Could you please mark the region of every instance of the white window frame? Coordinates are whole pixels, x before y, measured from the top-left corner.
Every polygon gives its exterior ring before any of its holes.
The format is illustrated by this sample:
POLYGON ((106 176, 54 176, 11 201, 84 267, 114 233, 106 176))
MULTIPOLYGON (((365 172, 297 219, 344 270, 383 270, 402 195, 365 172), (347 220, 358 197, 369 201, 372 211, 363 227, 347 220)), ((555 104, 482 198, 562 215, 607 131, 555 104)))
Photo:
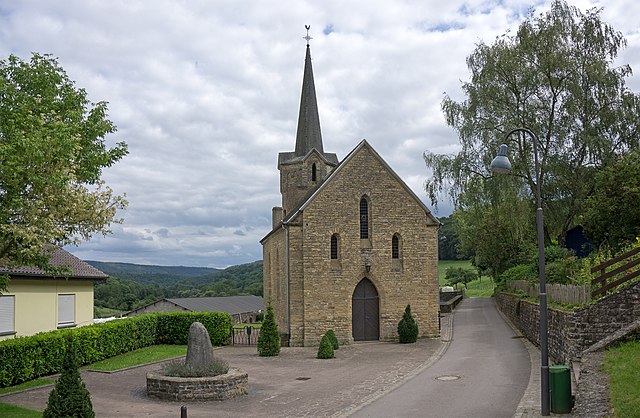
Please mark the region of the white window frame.
POLYGON ((75 321, 76 305, 76 294, 58 294, 57 327, 60 328, 75 327, 76 325, 75 321))
POLYGON ((16 333, 15 328, 15 295, 0 295, 0 335, 11 335, 16 333))

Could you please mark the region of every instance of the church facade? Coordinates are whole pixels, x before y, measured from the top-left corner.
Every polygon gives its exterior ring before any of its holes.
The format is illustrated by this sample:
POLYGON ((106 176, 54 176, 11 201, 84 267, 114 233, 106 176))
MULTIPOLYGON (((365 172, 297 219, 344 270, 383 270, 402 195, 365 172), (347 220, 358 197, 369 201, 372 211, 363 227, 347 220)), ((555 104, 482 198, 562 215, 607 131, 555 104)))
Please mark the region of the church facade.
POLYGON ((294 152, 281 152, 278 157, 282 206, 272 209, 272 230, 261 241, 263 248, 263 275, 264 299, 272 304, 280 333, 291 346, 316 346, 325 332, 332 329, 341 343, 378 340, 389 341, 397 340, 397 324, 401 319, 406 305, 410 304, 422 337, 439 335, 439 325, 437 232, 439 221, 365 139, 361 142, 340 162, 334 153, 325 153, 322 142, 309 45, 307 44, 298 127, 294 152))

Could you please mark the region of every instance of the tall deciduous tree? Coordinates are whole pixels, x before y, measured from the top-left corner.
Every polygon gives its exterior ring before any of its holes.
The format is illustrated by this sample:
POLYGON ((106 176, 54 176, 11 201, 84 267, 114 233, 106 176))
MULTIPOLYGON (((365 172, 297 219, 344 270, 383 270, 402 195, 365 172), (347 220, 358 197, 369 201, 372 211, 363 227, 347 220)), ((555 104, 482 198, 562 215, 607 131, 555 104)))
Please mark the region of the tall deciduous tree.
POLYGON ((116 220, 116 210, 127 206, 124 197, 114 195, 101 179, 102 169, 110 166, 127 154, 127 145, 123 141, 108 149, 104 138, 117 129, 107 117, 107 106, 106 102, 90 103, 85 90, 77 87, 54 58, 48 55, 33 54, 29 62, 12 55, 5 60, 0 60, 0 263, 6 266, 19 265, 32 265, 48 269, 48 258, 45 249, 49 244, 64 245, 87 239, 95 233, 109 234, 109 225, 116 220))
POLYGON ((592 239, 594 244, 598 246, 604 243, 614 248, 619 247, 626 243, 635 241, 640 234, 640 150, 634 150, 596 174, 595 191, 589 198, 585 206, 583 221, 585 229, 592 239))
MULTIPOLYGON (((457 131, 462 149, 455 155, 438 155, 425 152, 424 160, 434 173, 425 186, 434 205, 445 190, 459 207, 460 197, 467 193, 468 182, 475 177, 486 178, 486 186, 480 189, 482 204, 490 204, 499 190, 496 177, 491 178, 487 168, 506 132, 515 127, 527 127, 539 135, 540 178, 544 207, 546 239, 564 236, 564 232, 573 225, 585 200, 593 191, 593 180, 595 172, 617 156, 639 146, 640 101, 638 96, 626 88, 625 79, 632 72, 629 66, 613 67, 619 50, 627 44, 622 34, 601 20, 599 10, 593 9, 584 13, 562 1, 554 1, 549 12, 526 18, 515 34, 505 34, 489 45, 481 42, 466 60, 472 79, 461 86, 467 98, 459 103, 447 95, 442 104, 447 123, 457 131)), ((519 188, 518 197, 530 200, 530 216, 534 217, 535 179, 531 138, 524 135, 514 135, 510 153, 515 175, 506 186, 519 188)))

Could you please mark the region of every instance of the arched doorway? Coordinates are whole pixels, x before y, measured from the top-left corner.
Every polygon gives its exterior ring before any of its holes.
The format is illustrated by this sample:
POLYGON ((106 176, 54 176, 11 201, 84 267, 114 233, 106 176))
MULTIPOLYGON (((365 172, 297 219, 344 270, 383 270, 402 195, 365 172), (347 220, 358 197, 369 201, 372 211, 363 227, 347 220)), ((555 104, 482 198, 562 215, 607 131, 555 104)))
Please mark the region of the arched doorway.
POLYGON ((354 291, 352 298, 352 328, 354 341, 370 341, 379 339, 379 297, 376 288, 369 279, 365 278, 359 282, 354 291))

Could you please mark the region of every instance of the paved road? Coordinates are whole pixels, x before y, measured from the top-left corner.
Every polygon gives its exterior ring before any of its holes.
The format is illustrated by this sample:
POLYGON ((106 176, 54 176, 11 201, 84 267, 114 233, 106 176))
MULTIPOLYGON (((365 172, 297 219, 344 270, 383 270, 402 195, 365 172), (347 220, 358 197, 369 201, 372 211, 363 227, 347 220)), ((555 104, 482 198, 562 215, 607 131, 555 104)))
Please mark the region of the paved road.
POLYGON ((493 300, 488 298, 465 299, 455 312, 452 343, 439 361, 393 391, 356 412, 352 417, 492 417, 513 417, 529 381, 530 369, 529 355, 520 339, 512 338, 515 334, 502 318, 495 307, 493 300))

